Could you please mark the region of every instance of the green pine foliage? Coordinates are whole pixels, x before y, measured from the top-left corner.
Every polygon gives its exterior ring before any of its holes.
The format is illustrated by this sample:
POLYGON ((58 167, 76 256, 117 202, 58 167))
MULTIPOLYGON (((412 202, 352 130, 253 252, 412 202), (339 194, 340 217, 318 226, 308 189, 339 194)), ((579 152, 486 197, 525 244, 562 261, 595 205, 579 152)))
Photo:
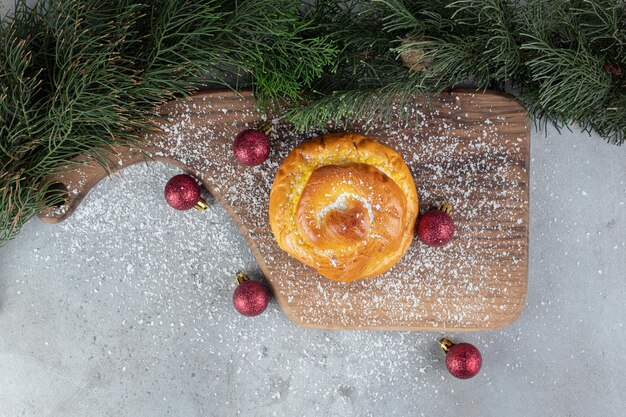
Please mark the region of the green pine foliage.
POLYGON ((241 86, 254 88, 259 102, 270 105, 279 99, 297 101, 314 80, 334 61, 338 50, 323 36, 312 35, 317 23, 302 16, 299 0, 251 0, 247 1, 207 0, 148 0, 44 0, 30 8, 25 1, 18 1, 14 15, 0 23, 0 244, 15 236, 24 222, 42 210, 62 202, 64 192, 46 179, 82 155, 104 162, 110 145, 137 143, 140 132, 155 129, 153 109, 159 104, 190 93, 203 85, 201 79, 208 71, 212 76, 212 82, 226 85, 234 80, 241 86))
POLYGON ((30 8, 24 0, 17 0, 15 15, 0 22, 0 245, 16 235, 23 223, 42 210, 63 202, 63 191, 47 179, 81 157, 105 163, 108 149, 113 145, 138 143, 142 132, 156 129, 154 109, 159 104, 188 94, 207 85, 254 89, 259 109, 279 114, 303 130, 332 121, 381 121, 406 112, 408 102, 463 85, 515 93, 538 122, 554 122, 558 127, 573 124, 602 135, 609 143, 622 144, 626 137, 626 2, 622 0, 158 0, 41 0, 30 8), (410 70, 399 57, 409 52, 419 57, 410 70))
MULTIPOLYGON (((336 33, 341 53, 333 68, 315 82, 309 98, 309 105, 292 109, 286 116, 302 129, 336 118, 371 120, 386 119, 392 99, 405 101, 417 95, 440 92, 470 83, 478 89, 495 89, 515 93, 538 121, 552 121, 559 127, 568 124, 576 124, 589 131, 595 130, 609 142, 619 144, 624 143, 626 131, 626 3, 622 0, 380 0, 351 2, 351 13, 332 13, 338 2, 327 1, 318 4, 329 12, 317 11, 324 25, 330 25, 336 33), (399 57, 402 51, 419 51, 422 57, 415 67, 427 64, 425 69, 407 71, 399 57)), ((398 105, 399 112, 406 106, 398 105)))

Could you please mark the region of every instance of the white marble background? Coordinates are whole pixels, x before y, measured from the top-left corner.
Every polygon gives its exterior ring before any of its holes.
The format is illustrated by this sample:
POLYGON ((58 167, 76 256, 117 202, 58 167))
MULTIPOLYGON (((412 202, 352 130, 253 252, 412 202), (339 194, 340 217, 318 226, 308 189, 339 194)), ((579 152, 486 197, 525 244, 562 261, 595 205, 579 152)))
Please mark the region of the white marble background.
POLYGON ((164 165, 135 166, 98 185, 64 224, 46 225, 37 220, 30 221, 18 238, 0 249, 0 417, 201 416, 579 416, 621 415, 626 403, 623 387, 626 382, 626 336, 623 326, 626 319, 626 148, 605 144, 596 136, 566 131, 561 134, 550 128, 547 133, 532 131, 529 291, 525 308, 519 319, 504 329, 484 333, 447 334, 451 339, 475 343, 483 352, 484 364, 481 375, 463 382, 448 375, 436 340, 442 334, 409 332, 327 331, 300 328, 287 320, 274 301, 260 318, 244 318, 235 312, 230 301, 237 269, 259 270, 239 231, 222 208, 216 205, 207 212, 173 212, 162 199, 163 185, 178 170, 164 165))

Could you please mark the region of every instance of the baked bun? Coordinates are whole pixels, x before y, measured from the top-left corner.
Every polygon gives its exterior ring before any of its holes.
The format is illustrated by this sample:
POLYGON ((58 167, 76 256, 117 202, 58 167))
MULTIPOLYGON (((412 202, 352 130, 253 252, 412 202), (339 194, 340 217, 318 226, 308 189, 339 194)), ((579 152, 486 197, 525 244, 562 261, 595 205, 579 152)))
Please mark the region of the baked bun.
POLYGON ((412 241, 418 209, 417 193, 411 173, 400 155, 393 150, 373 140, 354 133, 340 133, 321 136, 300 145, 289 154, 278 171, 270 195, 269 215, 272 231, 280 247, 300 261, 318 270, 320 274, 333 280, 346 282, 381 274, 391 268, 404 254, 412 241))

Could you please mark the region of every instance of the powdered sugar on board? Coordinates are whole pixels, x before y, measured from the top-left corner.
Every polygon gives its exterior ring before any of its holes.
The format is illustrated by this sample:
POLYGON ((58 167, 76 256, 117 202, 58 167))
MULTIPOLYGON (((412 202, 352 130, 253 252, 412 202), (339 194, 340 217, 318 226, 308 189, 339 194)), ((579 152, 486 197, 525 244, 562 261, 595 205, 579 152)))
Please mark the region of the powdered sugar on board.
POLYGON ((416 104, 411 118, 386 125, 348 126, 344 129, 365 133, 397 150, 405 159, 415 178, 422 210, 430 208, 445 200, 452 202, 457 230, 454 241, 443 248, 429 248, 415 240, 401 262, 382 276, 347 284, 329 281, 281 251, 272 236, 268 222, 269 193, 276 171, 287 154, 301 142, 324 131, 315 131, 302 135, 292 132, 287 124, 273 119, 272 150, 268 161, 257 167, 245 167, 237 163, 232 154, 232 140, 237 132, 257 125, 261 122, 249 97, 201 96, 166 106, 170 119, 162 124, 164 135, 151 139, 159 149, 152 156, 176 160, 193 171, 220 198, 240 225, 288 316, 301 325, 341 328, 488 329, 506 324, 516 317, 523 303, 527 277, 527 193, 528 129, 526 115, 521 106, 504 97, 464 94, 444 96, 427 107, 416 104))
POLYGON ((626 174, 609 181, 598 178, 598 163, 624 173, 623 152, 582 134, 565 137, 551 127, 547 136, 537 131, 534 146, 532 205, 531 283, 527 304, 520 320, 500 331, 462 334, 409 332, 326 331, 300 328, 287 320, 274 300, 263 315, 251 319, 238 315, 232 307, 233 273, 241 267, 259 279, 255 261, 240 233, 219 204, 204 212, 175 212, 163 200, 163 186, 170 177, 182 171, 158 163, 133 167, 95 186, 72 217, 59 225, 49 226, 35 220, 28 222, 19 237, 0 249, 1 276, 0 297, 5 394, 2 403, 8 415, 41 415, 42 408, 73 417, 107 415, 180 415, 182 409, 190 416, 395 416, 470 415, 490 415, 494 410, 523 411, 524 415, 560 415, 565 403, 582 415, 609 414, 624 397, 618 388, 601 390, 602 395, 583 395, 602 387, 607 375, 624 374, 624 363, 603 359, 610 356, 605 339, 620 347, 626 315, 623 298, 626 242, 622 231, 626 212, 626 174), (478 346, 484 358, 482 373, 471 381, 455 380, 446 371, 443 353, 435 341, 442 336, 478 346), (604 203, 586 206, 588 199, 604 203))

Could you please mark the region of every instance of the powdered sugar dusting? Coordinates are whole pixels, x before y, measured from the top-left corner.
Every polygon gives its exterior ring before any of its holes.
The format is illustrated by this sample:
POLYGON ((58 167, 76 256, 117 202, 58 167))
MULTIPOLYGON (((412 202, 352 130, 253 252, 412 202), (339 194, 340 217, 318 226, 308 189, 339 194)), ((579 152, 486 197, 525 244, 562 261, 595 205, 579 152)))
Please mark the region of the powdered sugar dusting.
POLYGON ((373 222, 374 220, 374 215, 373 211, 372 206, 366 199, 359 195, 352 193, 341 193, 335 200, 321 209, 317 216, 318 223, 321 223, 323 219, 327 216, 329 212, 334 211, 344 211, 348 209, 347 201, 350 199, 358 200, 367 210, 370 221, 373 222))
MULTIPOLYGON (((518 414, 525 415, 562 415, 564 403, 577 415, 609 414, 625 405, 619 384, 605 385, 607 378, 625 374, 619 354, 626 317, 623 298, 626 243, 623 232, 626 203, 623 152, 583 133, 562 135, 551 127, 548 136, 538 131, 533 147, 531 282, 528 301, 520 320, 500 331, 463 334, 408 332, 337 331, 300 328, 287 320, 274 301, 262 315, 250 320, 235 313, 231 303, 235 271, 241 268, 262 279, 248 246, 219 203, 205 212, 175 212, 163 200, 163 185, 181 170, 159 164, 134 166, 95 187, 68 221, 53 226, 32 220, 18 237, 0 250, 0 316, 3 381, 2 410, 8 415, 40 416, 45 409, 53 416, 168 415, 209 416, 409 416, 518 414), (456 380, 445 371, 444 356, 436 342, 443 334, 456 342, 472 342, 482 351, 484 362, 480 375, 469 381, 456 380), (598 177, 598 163, 616 174, 612 177, 598 177)), ((350 290, 335 298, 320 279, 310 290, 314 295, 347 303, 341 309, 359 308, 350 290)), ((481 291, 488 283, 482 281, 466 283, 471 290, 481 291)), ((497 209, 486 200, 480 211, 497 213, 505 204, 497 209)), ((445 297, 438 308, 449 313, 445 297)), ((422 205, 427 204, 420 184, 422 205)), ((381 301, 385 294, 371 295, 381 301)))
MULTIPOLYGON (((526 282, 527 250, 527 173, 528 131, 524 115, 490 116, 488 123, 479 116, 458 117, 458 113, 466 114, 457 96, 442 98, 433 109, 415 107, 415 117, 409 120, 412 129, 399 128, 400 121, 386 126, 369 125, 371 136, 395 149, 404 157, 414 176, 422 209, 433 207, 445 200, 452 202, 457 231, 454 241, 446 247, 434 249, 415 241, 399 265, 380 277, 344 284, 328 281, 282 252, 275 243, 268 224, 268 199, 274 176, 281 162, 298 143, 323 132, 315 131, 299 136, 277 120, 273 120, 272 149, 269 160, 261 166, 249 168, 238 164, 231 154, 232 139, 238 131, 258 125, 258 117, 253 110, 241 110, 232 105, 224 112, 217 105, 196 100, 176 103, 170 122, 162 126, 165 133, 155 143, 161 150, 153 156, 172 158, 191 168, 214 192, 222 197, 238 219, 245 225, 244 233, 254 250, 259 252, 261 266, 271 274, 273 287, 287 303, 286 313, 298 323, 315 326, 425 328, 450 327, 489 328, 494 323, 504 324, 514 318, 522 305, 526 282)), ((348 126, 353 131, 365 131, 361 126, 348 126)), ((467 95, 462 100, 475 100, 467 95)), ((476 106, 489 106, 483 102, 476 106)))

